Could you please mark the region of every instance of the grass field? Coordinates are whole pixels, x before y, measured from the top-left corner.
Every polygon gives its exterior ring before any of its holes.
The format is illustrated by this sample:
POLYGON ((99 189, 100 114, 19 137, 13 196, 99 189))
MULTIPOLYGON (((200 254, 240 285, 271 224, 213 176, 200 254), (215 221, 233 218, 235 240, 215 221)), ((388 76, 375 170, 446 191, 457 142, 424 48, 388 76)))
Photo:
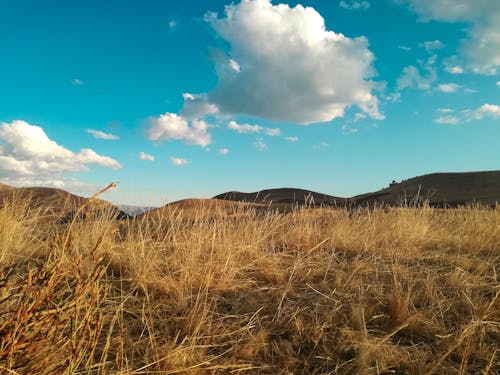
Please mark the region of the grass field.
POLYGON ((428 208, 344 209, 305 209, 286 214, 241 207, 230 215, 213 214, 214 207, 164 212, 159 216, 119 222, 105 217, 61 225, 46 219, 41 209, 30 209, 19 202, 6 202, 0 210, 0 372, 8 374, 57 374, 68 373, 95 374, 206 374, 210 373, 293 374, 500 374, 500 211, 475 207, 444 210, 428 208))

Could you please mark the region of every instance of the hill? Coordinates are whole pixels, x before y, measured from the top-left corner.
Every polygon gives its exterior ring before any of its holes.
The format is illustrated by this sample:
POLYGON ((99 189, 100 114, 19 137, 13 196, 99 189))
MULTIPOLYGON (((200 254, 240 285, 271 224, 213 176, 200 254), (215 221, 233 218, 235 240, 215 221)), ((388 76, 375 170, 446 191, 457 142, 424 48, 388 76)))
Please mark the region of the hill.
MULTIPOLYGON (((82 206, 87 200, 87 198, 75 195, 58 188, 38 187, 27 187, 17 188, 2 184, 0 184, 0 207, 13 200, 26 204, 29 209, 39 209, 43 211, 43 216, 49 218, 63 221, 67 221, 71 219, 78 208, 82 206)), ((96 199, 88 205, 82 215, 99 216, 104 214, 107 216, 123 219, 128 217, 128 215, 111 204, 103 200, 96 199)))
POLYGON ((375 192, 359 195, 351 198, 353 204, 358 205, 386 204, 390 205, 394 205, 406 202, 411 203, 424 201, 428 201, 431 206, 441 207, 462 205, 470 203, 480 203, 486 205, 494 205, 500 201, 500 171, 485 171, 483 172, 443 173, 436 173, 419 176, 393 184, 388 187, 375 192))
POLYGON ((494 205, 500 201, 500 171, 486 171, 482 172, 444 173, 436 173, 419 176, 399 182, 394 182, 388 187, 378 191, 347 198, 338 197, 301 189, 288 188, 270 189, 249 193, 232 191, 217 195, 213 199, 219 199, 244 202, 252 202, 264 204, 269 204, 273 207, 283 205, 335 206, 395 205, 427 201, 431 206, 442 207, 456 206, 471 203, 478 203, 486 205, 494 205))
POLYGON ((346 199, 303 189, 285 188, 278 188, 276 189, 268 189, 250 193, 232 191, 217 195, 213 199, 218 199, 236 201, 257 203, 264 204, 292 204, 314 206, 329 205, 327 206, 342 205, 346 203, 346 199))
POLYGON ((160 218, 171 217, 178 213, 186 218, 195 218, 206 217, 225 216, 237 214, 241 214, 246 209, 258 209, 266 207, 265 205, 253 203, 240 202, 217 199, 186 199, 170 203, 164 206, 147 211, 137 216, 139 218, 145 217, 154 219, 155 218, 162 219, 160 218))

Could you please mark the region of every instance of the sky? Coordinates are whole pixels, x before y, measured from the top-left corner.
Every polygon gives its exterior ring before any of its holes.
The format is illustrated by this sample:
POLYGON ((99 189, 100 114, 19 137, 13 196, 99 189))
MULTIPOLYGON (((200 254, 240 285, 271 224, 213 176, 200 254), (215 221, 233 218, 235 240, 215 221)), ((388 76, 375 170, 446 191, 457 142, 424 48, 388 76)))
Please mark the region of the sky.
POLYGON ((433 172, 456 172, 500 169, 500 0, 309 0, 284 2, 265 0, 220 1, 116 0, 0 0, 0 182, 13 186, 49 186, 88 196, 112 182, 120 182, 117 188, 101 197, 114 203, 156 206, 188 197, 205 198, 230 190, 249 192, 270 188, 295 187, 346 197, 381 189, 391 182, 433 172))

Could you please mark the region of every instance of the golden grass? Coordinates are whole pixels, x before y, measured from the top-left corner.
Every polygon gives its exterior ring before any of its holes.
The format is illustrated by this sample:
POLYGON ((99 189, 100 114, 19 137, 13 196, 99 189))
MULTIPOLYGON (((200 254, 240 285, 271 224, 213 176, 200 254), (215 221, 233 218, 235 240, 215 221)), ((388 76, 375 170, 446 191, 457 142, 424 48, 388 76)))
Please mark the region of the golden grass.
POLYGON ((287 214, 244 207, 228 216, 199 211, 199 215, 183 215, 183 210, 173 210, 154 217, 118 222, 105 215, 65 225, 41 221, 42 215, 15 201, 0 208, 0 372, 15 374, 55 374, 66 373, 99 374, 192 374, 225 373, 298 374, 496 374, 500 372, 500 282, 497 274, 500 257, 500 211, 474 207, 445 210, 428 208, 344 209, 304 209, 287 214))

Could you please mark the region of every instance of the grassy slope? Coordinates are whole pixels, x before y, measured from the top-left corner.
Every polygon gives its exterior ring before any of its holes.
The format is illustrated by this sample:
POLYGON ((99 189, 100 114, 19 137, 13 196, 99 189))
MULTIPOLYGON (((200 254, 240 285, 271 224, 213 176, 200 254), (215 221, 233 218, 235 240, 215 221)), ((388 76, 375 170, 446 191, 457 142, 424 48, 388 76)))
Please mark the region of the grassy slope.
POLYGON ((249 193, 237 192, 233 191, 220 194, 214 197, 214 199, 222 199, 234 201, 238 201, 260 203, 266 204, 273 203, 289 203, 302 205, 306 204, 311 205, 332 205, 345 203, 346 199, 302 189, 288 188, 278 188, 249 193))
POLYGON ((433 204, 441 205, 446 204, 453 205, 470 203, 471 202, 480 202, 485 205, 493 205, 500 201, 500 171, 488 171, 486 172, 450 173, 437 173, 420 176, 406 180, 389 187, 376 192, 353 197, 353 201, 360 203, 360 204, 382 202, 390 204, 396 204, 403 201, 411 201, 416 198, 426 200, 433 204))
POLYGON ((426 201, 435 206, 450 206, 463 205, 474 202, 478 202, 484 205, 494 205, 500 201, 500 171, 487 171, 483 172, 451 173, 435 173, 412 178, 375 192, 364 194, 349 198, 336 197, 300 189, 287 188, 263 190, 258 192, 249 193, 235 192, 229 192, 217 195, 213 198, 250 202, 288 204, 328 205, 339 206, 346 204, 350 206, 383 205, 397 205, 405 202, 426 201))
MULTIPOLYGON (((61 219, 67 216, 71 213, 75 211, 87 201, 87 199, 56 188, 39 187, 19 188, 15 188, 0 183, 0 208, 7 201, 11 201, 13 198, 31 208, 32 209, 39 209, 43 211, 43 215, 49 218, 61 219)), ((126 215, 110 203, 99 199, 91 201, 85 212, 103 212, 110 216, 126 217, 126 215)))
POLYGON ((147 216, 123 223, 102 219, 82 221, 68 227, 40 222, 35 209, 28 212, 21 202, 3 205, 0 212, 0 368, 15 373, 116 373, 236 373, 441 374, 499 373, 500 309, 500 211, 473 208, 450 210, 403 208, 353 211, 328 209, 304 210, 285 215, 276 213, 262 214, 242 206, 229 217, 199 210, 188 218, 175 210, 148 221, 147 216))

